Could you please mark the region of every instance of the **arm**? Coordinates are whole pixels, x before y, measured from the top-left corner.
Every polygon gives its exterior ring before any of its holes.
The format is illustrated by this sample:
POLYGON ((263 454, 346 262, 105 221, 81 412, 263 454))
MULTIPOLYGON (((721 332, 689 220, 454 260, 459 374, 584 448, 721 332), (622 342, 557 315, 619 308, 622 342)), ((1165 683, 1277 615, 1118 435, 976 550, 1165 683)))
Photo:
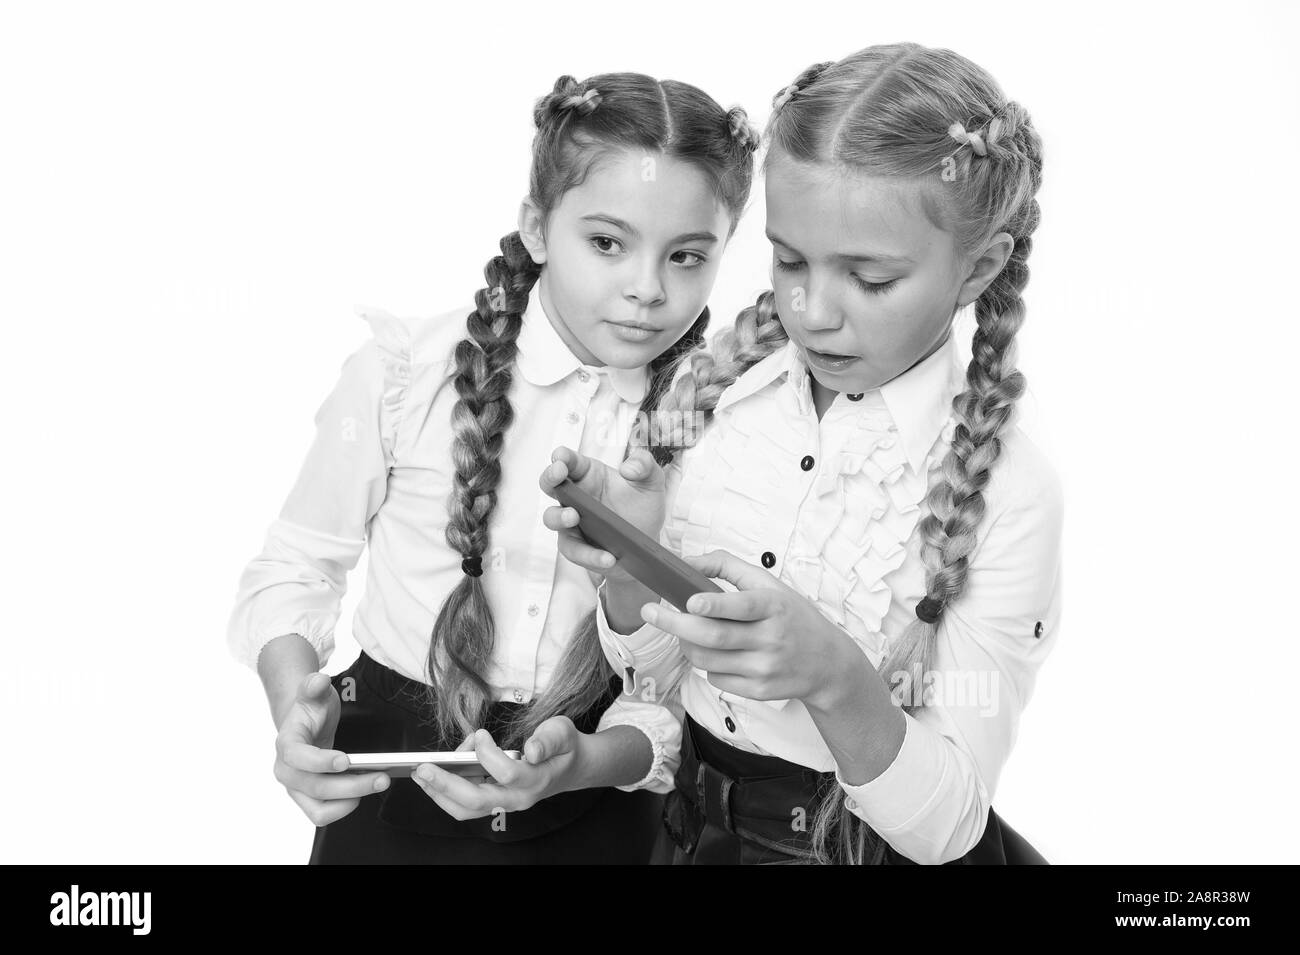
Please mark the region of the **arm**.
POLYGON ((348 577, 365 547, 368 524, 385 498, 388 469, 392 463, 401 390, 405 385, 392 353, 400 354, 401 322, 381 314, 368 317, 376 327, 376 336, 345 360, 339 379, 315 414, 316 435, 278 518, 268 529, 261 553, 244 568, 227 628, 227 645, 234 658, 260 674, 277 725, 304 675, 324 667, 333 651, 333 635, 348 577))
POLYGON ((1036 672, 1053 645, 1061 610, 1061 556, 1063 498, 1058 478, 1048 468, 993 519, 972 559, 965 592, 940 617, 934 671, 930 685, 911 683, 914 693, 934 694, 914 715, 895 707, 889 717, 882 714, 879 690, 886 688, 882 675, 872 673, 871 692, 854 691, 847 682, 808 709, 835 759, 848 808, 865 821, 897 851, 916 862, 938 864, 961 857, 981 839, 999 776, 1014 744, 1020 714, 1031 694, 1036 672), (877 743, 881 726, 889 726, 885 743, 877 743))

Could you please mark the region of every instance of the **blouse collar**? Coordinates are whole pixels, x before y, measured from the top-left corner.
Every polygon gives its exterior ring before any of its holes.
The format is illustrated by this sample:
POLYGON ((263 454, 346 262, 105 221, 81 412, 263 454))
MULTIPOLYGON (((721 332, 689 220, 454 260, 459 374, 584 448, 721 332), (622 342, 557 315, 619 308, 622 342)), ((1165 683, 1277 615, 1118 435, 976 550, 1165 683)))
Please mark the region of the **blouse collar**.
POLYGON ((593 375, 604 375, 622 400, 639 405, 644 398, 648 385, 648 375, 646 366, 628 369, 603 366, 586 365, 577 358, 555 329, 541 302, 538 281, 529 293, 529 301, 522 318, 522 325, 517 341, 518 352, 517 365, 526 380, 535 385, 545 387, 554 384, 581 369, 593 375))
MULTIPOLYGON (((955 387, 960 387, 961 377, 954 337, 950 331, 944 342, 927 358, 870 393, 872 401, 862 401, 862 408, 883 403, 900 434, 906 455, 915 472, 919 472, 950 414, 955 387)), ((715 413, 755 393, 783 376, 794 390, 801 412, 812 415, 810 383, 805 380, 809 373, 800 351, 792 341, 754 365, 723 393, 715 409, 715 413)), ((836 402, 847 400, 844 396, 838 396, 836 402)))

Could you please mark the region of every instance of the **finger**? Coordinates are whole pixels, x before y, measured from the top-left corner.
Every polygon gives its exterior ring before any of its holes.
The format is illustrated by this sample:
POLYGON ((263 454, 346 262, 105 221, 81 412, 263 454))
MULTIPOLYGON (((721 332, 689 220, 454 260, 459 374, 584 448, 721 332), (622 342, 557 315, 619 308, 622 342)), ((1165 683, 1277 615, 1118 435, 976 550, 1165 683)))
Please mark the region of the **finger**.
POLYGON ((506 755, 495 742, 486 730, 479 730, 475 735, 475 750, 481 764, 494 780, 504 786, 517 786, 521 781, 521 762, 506 755))
POLYGON ((323 701, 325 697, 325 691, 331 682, 327 674, 318 671, 306 675, 299 685, 298 699, 310 703, 323 701))
POLYGON ((559 532, 576 527, 579 522, 579 513, 571 507, 551 507, 547 508, 543 513, 543 523, 548 529, 559 532))
POLYGON ((748 678, 753 676, 752 665, 752 656, 746 651, 717 650, 682 642, 680 646, 683 655, 694 667, 712 674, 723 674, 740 678, 748 678))
POLYGON ((689 598, 686 608, 689 613, 712 618, 752 622, 766 619, 772 615, 772 590, 742 590, 733 592, 717 593, 698 593, 689 598))
POLYGON ((707 577, 724 579, 740 589, 768 589, 779 588, 779 584, 768 570, 748 563, 724 550, 714 550, 700 556, 683 558, 686 562, 707 577))
POLYGON ((581 482, 586 476, 590 468, 590 462, 588 458, 576 451, 564 446, 555 449, 552 454, 552 462, 561 462, 567 468, 567 476, 576 483, 581 482))
POLYGON ((320 774, 301 771, 281 764, 277 764, 276 778, 289 789, 319 800, 329 800, 359 798, 387 789, 391 783, 390 777, 383 772, 365 773, 334 773, 320 774))
POLYGON ((315 799, 302 793, 292 790, 288 790, 289 796, 304 812, 313 823, 318 827, 326 826, 345 816, 355 809, 360 801, 356 799, 349 799, 325 801, 315 799))
POLYGON ((296 734, 286 734, 281 737, 279 747, 280 759, 287 765, 295 769, 318 774, 342 772, 348 768, 349 760, 346 754, 336 750, 326 750, 315 746, 296 734))
POLYGON ((746 632, 752 625, 679 612, 667 606, 646 603, 642 608, 641 618, 656 627, 676 636, 681 640, 703 647, 720 650, 748 649, 754 640, 746 632))
POLYGON ((658 467, 650 453, 645 448, 637 448, 630 452, 619 467, 619 472, 622 477, 629 482, 641 485, 653 484, 656 480, 658 467))
POLYGON ((561 554, 567 559, 581 566, 598 571, 606 571, 616 566, 617 560, 613 554, 593 546, 576 530, 560 531, 558 544, 561 554))
POLYGON ((453 818, 462 821, 481 817, 491 814, 491 810, 464 806, 434 788, 426 781, 412 775, 412 779, 431 800, 453 818))
POLYGON ((484 815, 500 804, 501 793, 500 788, 485 784, 478 784, 430 763, 417 766, 412 778, 432 795, 438 795, 463 808, 484 815))
POLYGON ((534 732, 524 746, 524 756, 527 762, 534 765, 572 751, 576 741, 573 737, 573 722, 563 717, 552 717, 541 724, 534 732))
MULTIPOLYGON (((539 478, 539 486, 549 496, 554 497, 554 488, 570 476, 565 461, 556 459, 551 462, 543 471, 539 478)), ((553 454, 559 454, 561 449, 557 449, 553 454)))

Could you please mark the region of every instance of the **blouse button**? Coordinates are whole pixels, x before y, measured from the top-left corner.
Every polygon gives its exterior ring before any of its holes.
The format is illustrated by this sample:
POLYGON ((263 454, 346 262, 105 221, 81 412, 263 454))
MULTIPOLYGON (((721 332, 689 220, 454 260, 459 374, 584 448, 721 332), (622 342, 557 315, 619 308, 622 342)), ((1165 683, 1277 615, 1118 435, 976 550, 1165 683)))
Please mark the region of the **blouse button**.
POLYGON ((856 809, 857 805, 855 801, 850 797, 846 797, 845 806, 848 810, 852 811, 856 809))
POLYGON ((524 699, 524 695, 522 691, 516 688, 513 693, 514 700, 518 703, 522 703, 524 699))
POLYGON ((589 379, 589 373, 584 370, 579 370, 578 374, 578 378, 581 382, 586 383, 589 379))
POLYGON ((772 568, 775 564, 776 560, 775 556, 772 552, 768 551, 761 554, 761 564, 766 568, 772 568))
POLYGON ((530 604, 527 608, 527 612, 529 616, 535 617, 539 612, 539 605, 535 604, 530 604))
POLYGON ((803 471, 807 472, 812 470, 815 463, 814 458, 810 455, 805 455, 801 460, 800 465, 803 471))
POLYGON ((566 416, 566 420, 571 424, 576 424, 579 420, 579 416, 575 411, 570 411, 566 416))
POLYGON ((1043 631, 1043 624, 1040 620, 1039 622, 1037 622, 1035 627, 1034 634, 1035 638, 1041 638, 1043 631))
POLYGON ((735 723, 732 718, 729 716, 725 718, 724 723, 728 731, 734 733, 736 729, 735 723))
POLYGON ((856 402, 862 400, 864 393, 859 393, 857 394, 851 394, 847 395, 848 400, 856 402))

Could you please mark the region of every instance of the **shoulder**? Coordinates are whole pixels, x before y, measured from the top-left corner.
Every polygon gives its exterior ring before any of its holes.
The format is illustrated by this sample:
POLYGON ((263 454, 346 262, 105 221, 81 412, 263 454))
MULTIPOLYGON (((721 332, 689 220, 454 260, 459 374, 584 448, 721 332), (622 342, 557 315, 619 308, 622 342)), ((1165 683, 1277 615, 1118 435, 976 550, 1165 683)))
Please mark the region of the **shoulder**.
POLYGON ((1055 462, 1018 424, 1013 423, 1000 434, 1001 446, 999 457, 993 465, 985 492, 985 502, 991 526, 1016 536, 1027 533, 1037 533, 1059 538, 1064 516, 1064 484, 1055 462))
POLYGON ((367 345, 376 350, 387 363, 408 374, 417 367, 446 365, 450 361, 454 347, 466 334, 466 318, 469 312, 469 306, 421 316, 399 316, 381 308, 359 305, 354 308, 357 315, 371 326, 372 339, 367 345))

